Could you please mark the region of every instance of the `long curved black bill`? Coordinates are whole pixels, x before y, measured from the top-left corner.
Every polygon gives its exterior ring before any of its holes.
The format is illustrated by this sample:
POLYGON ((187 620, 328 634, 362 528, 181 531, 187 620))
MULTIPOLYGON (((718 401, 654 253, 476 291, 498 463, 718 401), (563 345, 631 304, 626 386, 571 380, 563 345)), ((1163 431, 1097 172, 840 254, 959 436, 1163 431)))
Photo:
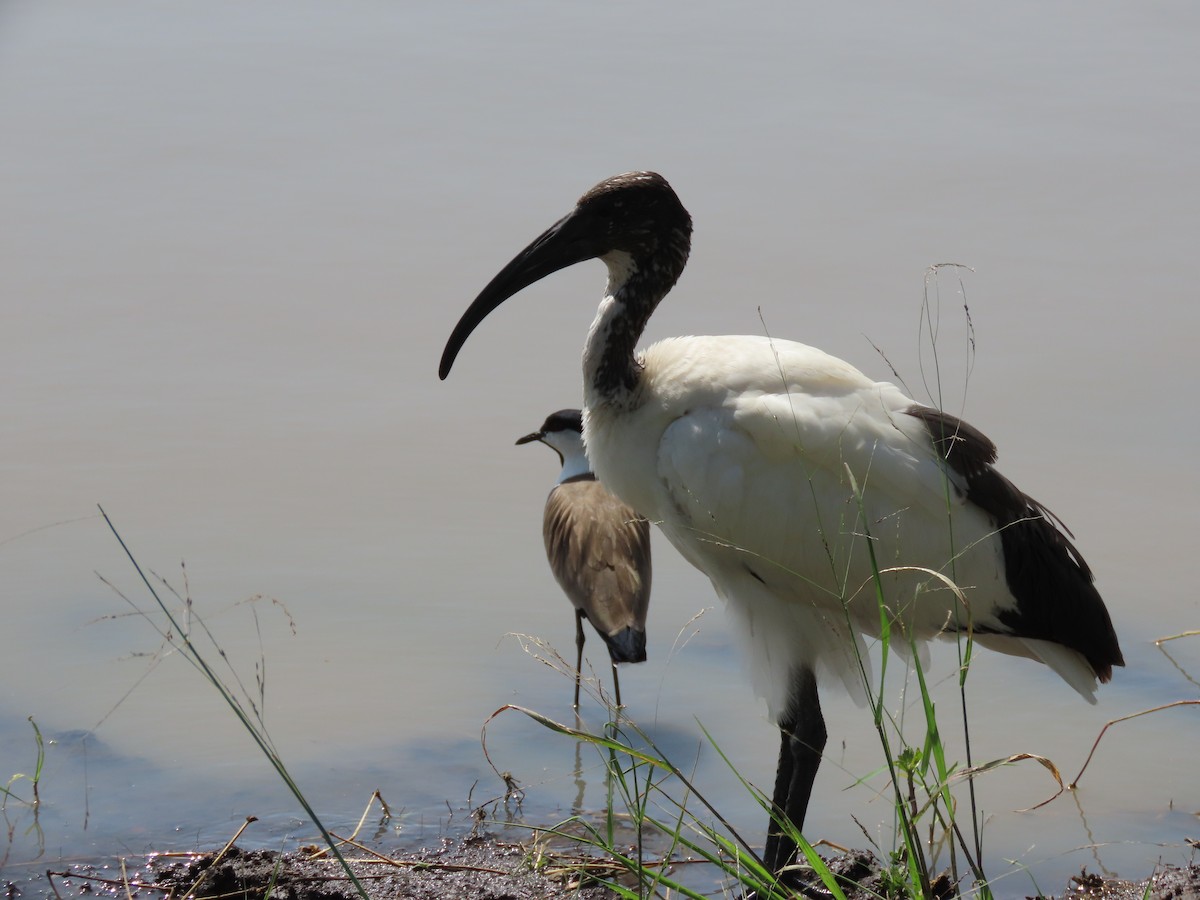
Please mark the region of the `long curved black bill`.
POLYGON ((598 256, 606 250, 589 234, 576 213, 572 212, 545 231, 503 268, 480 293, 457 323, 445 346, 439 367, 439 378, 444 380, 449 373, 461 348, 476 327, 495 309, 507 299, 537 281, 555 272, 574 264, 598 256))

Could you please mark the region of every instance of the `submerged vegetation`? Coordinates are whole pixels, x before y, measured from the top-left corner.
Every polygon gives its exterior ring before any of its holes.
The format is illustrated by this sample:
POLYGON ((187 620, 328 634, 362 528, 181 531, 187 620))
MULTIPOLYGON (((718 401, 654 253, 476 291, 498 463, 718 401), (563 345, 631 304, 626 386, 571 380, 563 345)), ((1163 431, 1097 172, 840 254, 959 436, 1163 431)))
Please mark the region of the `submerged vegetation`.
POLYGON ((35 809, 40 803, 39 790, 39 784, 45 760, 45 747, 42 734, 33 716, 29 716, 28 721, 33 730, 36 750, 36 759, 35 764, 30 773, 14 773, 5 785, 0 786, 0 809, 6 809, 10 800, 35 809), (29 799, 22 799, 14 790, 14 786, 19 782, 28 782, 30 793, 29 799))

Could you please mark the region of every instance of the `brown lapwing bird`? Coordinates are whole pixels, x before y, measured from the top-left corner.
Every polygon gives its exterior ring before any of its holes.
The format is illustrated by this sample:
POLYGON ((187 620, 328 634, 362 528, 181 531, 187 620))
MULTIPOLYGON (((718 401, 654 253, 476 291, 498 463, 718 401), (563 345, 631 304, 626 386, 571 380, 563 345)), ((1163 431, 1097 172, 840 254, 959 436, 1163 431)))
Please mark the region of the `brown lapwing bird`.
POLYGON ((567 408, 548 416, 540 430, 517 439, 517 445, 538 441, 557 451, 561 465, 560 475, 545 504, 543 531, 546 553, 555 578, 575 609, 577 658, 574 706, 578 710, 583 649, 585 640, 583 621, 586 617, 606 644, 611 660, 616 704, 621 705, 617 664, 642 662, 647 659, 645 626, 651 586, 649 523, 605 489, 592 472, 583 447, 581 411, 567 408))

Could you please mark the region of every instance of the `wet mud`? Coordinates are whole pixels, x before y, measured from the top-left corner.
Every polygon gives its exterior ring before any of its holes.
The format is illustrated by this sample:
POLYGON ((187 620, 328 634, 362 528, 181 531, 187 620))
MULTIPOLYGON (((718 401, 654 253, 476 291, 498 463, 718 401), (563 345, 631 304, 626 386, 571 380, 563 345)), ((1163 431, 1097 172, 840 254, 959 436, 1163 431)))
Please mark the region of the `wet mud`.
MULTIPOLYGON (((530 846, 503 842, 487 835, 477 835, 457 840, 444 839, 439 846, 392 856, 355 851, 350 856, 350 866, 372 900, 559 900, 605 900, 619 896, 588 875, 587 869, 543 858, 530 846)), ((150 855, 141 868, 125 867, 118 879, 111 868, 100 872, 87 866, 53 873, 54 897, 113 896, 260 900, 356 900, 361 897, 339 863, 315 847, 286 852, 238 849, 235 845, 219 853, 150 855)), ((1108 879, 1083 871, 1046 897, 1108 900, 1200 900, 1200 864, 1183 867, 1165 866, 1140 882, 1108 879)), ((847 900, 893 896, 877 859, 867 852, 853 852, 830 859, 830 867, 843 883, 847 900)), ((936 898, 955 897, 954 886, 945 878, 932 886, 936 898)), ((26 896, 20 884, 5 884, 8 898, 26 896)))

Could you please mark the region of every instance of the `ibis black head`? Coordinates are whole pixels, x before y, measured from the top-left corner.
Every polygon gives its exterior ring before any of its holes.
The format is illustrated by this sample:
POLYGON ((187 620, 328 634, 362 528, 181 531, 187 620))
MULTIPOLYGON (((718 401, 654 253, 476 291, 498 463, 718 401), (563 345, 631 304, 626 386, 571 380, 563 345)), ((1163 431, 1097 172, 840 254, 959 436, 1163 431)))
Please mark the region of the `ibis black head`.
POLYGON ((519 445, 544 439, 547 435, 562 432, 571 432, 582 435, 582 412, 577 409, 565 409, 556 412, 547 417, 540 430, 521 437, 515 443, 519 445))
POLYGON ((571 213, 559 220, 508 263, 481 292, 456 325, 446 345, 439 368, 439 378, 446 378, 462 345, 483 319, 504 301, 526 287, 559 270, 591 258, 606 258, 618 253, 627 255, 634 265, 630 269, 660 288, 654 303, 674 284, 685 264, 690 247, 691 219, 665 178, 653 172, 631 172, 608 178, 585 193, 571 213))

